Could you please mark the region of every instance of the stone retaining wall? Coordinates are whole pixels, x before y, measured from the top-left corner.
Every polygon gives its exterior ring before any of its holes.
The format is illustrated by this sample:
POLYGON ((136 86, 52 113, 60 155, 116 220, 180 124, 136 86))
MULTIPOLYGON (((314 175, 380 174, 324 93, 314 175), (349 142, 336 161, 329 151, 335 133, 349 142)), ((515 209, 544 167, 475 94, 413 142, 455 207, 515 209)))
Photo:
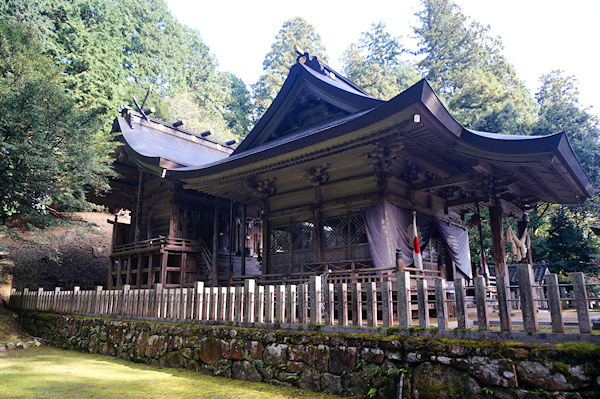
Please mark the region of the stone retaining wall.
POLYGON ((569 343, 546 345, 509 342, 444 339, 421 336, 417 328, 411 336, 351 334, 252 329, 138 321, 123 321, 66 316, 42 313, 22 313, 23 325, 31 334, 44 337, 54 345, 156 365, 186 368, 213 375, 252 381, 261 381, 276 385, 295 386, 314 391, 374 398, 397 398, 398 376, 403 376, 403 398, 548 398, 600 398, 600 346, 589 343, 569 343))

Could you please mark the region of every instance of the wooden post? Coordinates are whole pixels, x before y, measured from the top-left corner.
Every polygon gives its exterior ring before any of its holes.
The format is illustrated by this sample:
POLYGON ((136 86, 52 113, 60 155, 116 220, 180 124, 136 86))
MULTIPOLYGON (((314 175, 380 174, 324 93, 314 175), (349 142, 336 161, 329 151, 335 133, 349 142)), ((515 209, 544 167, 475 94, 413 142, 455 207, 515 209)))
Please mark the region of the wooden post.
POLYGON ((203 320, 210 320, 210 311, 212 299, 211 296, 211 287, 205 287, 204 290, 204 302, 202 314, 203 314, 203 320))
POLYGON ((374 282, 367 282, 365 287, 366 291, 367 321, 367 326, 372 327, 377 327, 378 323, 377 310, 377 298, 376 287, 374 282))
POLYGON ((197 320, 201 320, 202 318, 203 301, 204 287, 204 282, 200 281, 196 281, 194 284, 195 300, 194 309, 195 307, 193 318, 197 320))
POLYGON ((461 278, 461 279, 454 279, 455 294, 456 308, 457 320, 457 324, 459 329, 466 329, 469 327, 467 307, 466 298, 466 293, 465 280, 461 278))
POLYGON ((428 304, 427 281, 420 277, 417 281, 417 301, 418 307, 419 327, 424 328, 429 328, 429 311, 428 304))
POLYGON ((94 314, 101 314, 101 297, 103 289, 103 287, 101 286, 97 286, 96 289, 94 302, 93 311, 94 314))
POLYGON ((508 276, 497 276, 496 279, 497 293, 501 331, 512 331, 512 322, 510 312, 511 308, 510 308, 508 299, 509 297, 510 284, 508 276))
POLYGON ((214 209, 213 224, 213 243, 211 271, 211 283, 214 287, 218 285, 218 244, 219 232, 218 213, 219 201, 218 197, 215 197, 214 209))
POLYGON ((479 330, 489 330, 489 323, 488 308, 486 298, 486 294, 485 279, 482 275, 474 278, 475 299, 476 303, 478 322, 478 326, 479 330))
POLYGON ((537 311, 537 307, 534 298, 533 286, 534 282, 532 266, 528 264, 519 264, 517 267, 517 276, 519 284, 524 331, 527 332, 535 332, 538 330, 537 311))
POLYGON ((338 297, 338 325, 343 326, 348 326, 348 315, 347 292, 347 283, 338 283, 337 287, 338 297))
POLYGON ((575 303, 577 311, 580 333, 591 334, 591 323, 589 313, 589 304, 583 272, 576 272, 571 274, 575 303))
POLYGON ((227 319, 226 315, 227 311, 226 307, 227 305, 228 287, 218 287, 219 291, 218 297, 218 301, 217 320, 222 321, 227 319))
POLYGON ((276 304, 275 309, 276 323, 280 323, 280 324, 285 322, 285 286, 279 284, 276 288, 276 304))
POLYGON ((322 312, 321 308, 322 304, 322 300, 321 277, 319 276, 310 276, 309 284, 310 294, 310 316, 311 324, 322 324, 322 312))
POLYGON ((35 309, 37 310, 41 310, 42 305, 42 301, 44 290, 43 288, 38 288, 37 294, 36 297, 36 304, 35 309))
POLYGON ((353 282, 352 285, 352 301, 351 305, 353 326, 357 326, 358 327, 362 326, 363 322, 362 315, 362 296, 361 283, 353 282))
POLYGON ((397 299, 399 327, 404 328, 411 326, 412 322, 411 300, 410 287, 410 276, 409 272, 402 271, 396 274, 397 278, 398 294, 397 299))
POLYGON ((297 302, 296 304, 297 296, 297 289, 296 285, 288 285, 286 288, 287 292, 286 293, 286 313, 287 315, 286 322, 290 324, 295 323, 297 317, 296 313, 297 306, 296 308, 297 302))
POLYGON ((545 282, 547 290, 548 307, 551 315, 552 329, 553 333, 564 333, 564 324, 562 314, 562 309, 560 297, 560 292, 559 287, 558 278, 556 274, 549 274, 545 276, 545 282))
POLYGON ((219 287, 215 286, 211 287, 211 291, 210 314, 210 320, 214 320, 213 321, 217 320, 218 304, 218 295, 219 287))
POLYGON ((244 302, 244 295, 245 297, 244 287, 240 286, 236 286, 236 300, 235 305, 236 303, 235 310, 235 321, 238 322, 242 322, 243 318, 244 302))
POLYGON ((298 301, 299 309, 298 318, 300 324, 308 324, 308 288, 307 284, 300 284, 298 290, 298 301))
POLYGON ((389 327, 393 325, 393 308, 392 287, 392 283, 389 281, 385 281, 381 283, 382 299, 382 309, 383 327, 389 327))
POLYGON ((246 275, 246 237, 247 233, 246 228, 246 223, 247 205, 243 203, 242 208, 242 220, 240 232, 238 242, 241 247, 240 250, 241 256, 240 260, 241 266, 241 275, 244 276, 246 275))
POLYGON ((448 314, 446 296, 446 281, 442 279, 436 279, 435 282, 436 311, 436 315, 438 324, 438 328, 441 330, 448 330, 448 314))
POLYGON ((327 283, 323 285, 323 291, 324 313, 324 323, 327 325, 333 325, 334 319, 334 287, 332 283, 327 283))
POLYGON ((141 238, 142 213, 143 209, 144 181, 145 183, 145 172, 140 170, 139 172, 138 181, 137 199, 136 204, 134 242, 139 242, 141 238))
POLYGON ((264 319, 265 297, 265 291, 264 286, 258 285, 257 284, 255 294, 255 315, 257 323, 264 323, 264 319))
POLYGON ((495 264, 495 270, 496 276, 508 276, 508 270, 505 259, 506 259, 506 254, 505 243, 502 225, 502 212, 499 206, 490 206, 489 209, 490 224, 491 230, 493 251, 495 264))
POLYGON ((255 309, 254 302, 255 300, 254 295, 255 297, 256 281, 253 279, 246 279, 244 282, 245 299, 244 312, 244 321, 249 323, 253 323, 255 321, 255 317, 254 313, 255 309))
MULTIPOLYGON (((272 284, 265 287, 265 300, 266 304, 265 306, 266 310, 265 321, 267 323, 274 323, 274 302, 275 288, 272 284)), ((300 308, 302 310, 302 304, 300 308)), ((302 286, 299 287, 302 288, 302 286)))
POLYGON ((229 321, 233 322, 235 319, 235 313, 234 315, 235 310, 236 296, 236 291, 235 287, 228 287, 228 291, 226 309, 226 320, 229 321))

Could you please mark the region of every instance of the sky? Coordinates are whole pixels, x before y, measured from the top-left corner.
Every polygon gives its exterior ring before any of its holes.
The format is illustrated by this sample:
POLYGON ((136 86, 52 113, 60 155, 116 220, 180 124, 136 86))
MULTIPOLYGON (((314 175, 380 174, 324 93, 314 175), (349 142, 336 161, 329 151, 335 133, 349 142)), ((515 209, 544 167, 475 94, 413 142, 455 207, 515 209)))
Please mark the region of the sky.
MULTIPOLYGON (((415 48, 417 43, 412 29, 417 23, 416 13, 420 8, 420 0, 322 1, 222 0, 218 1, 180 0, 166 0, 171 13, 182 23, 198 30, 204 41, 218 60, 219 70, 231 72, 249 84, 255 83, 262 72, 262 63, 283 23, 296 16, 302 17, 312 24, 320 35, 329 56, 328 65, 337 71, 341 69, 339 59, 346 48, 361 37, 361 32, 368 31, 372 23, 383 21, 391 34, 399 37, 406 47, 415 48)), ((540 76, 558 68, 577 78, 580 92, 580 102, 594 114, 600 115, 600 53, 600 0, 455 0, 465 15, 482 24, 490 26, 492 35, 500 37, 504 46, 504 54, 533 95, 538 90, 540 76)))

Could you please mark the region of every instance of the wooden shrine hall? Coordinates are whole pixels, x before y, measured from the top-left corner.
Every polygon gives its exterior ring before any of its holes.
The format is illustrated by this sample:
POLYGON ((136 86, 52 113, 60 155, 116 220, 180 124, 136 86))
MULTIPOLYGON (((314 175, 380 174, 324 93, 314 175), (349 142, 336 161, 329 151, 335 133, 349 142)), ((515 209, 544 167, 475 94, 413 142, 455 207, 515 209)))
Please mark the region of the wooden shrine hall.
POLYGON ((122 284, 136 276, 135 284, 145 287, 157 282, 190 286, 195 278, 218 284, 218 269, 228 265, 214 260, 223 253, 262 254, 261 274, 282 275, 362 268, 386 271, 396 266, 396 256, 401 253, 405 265, 413 264, 411 228, 415 211, 426 267, 450 281, 457 277, 472 278, 466 215, 481 207, 489 207, 497 277, 507 275, 503 227, 504 215, 518 219, 520 234, 527 228, 526 212, 539 202, 581 204, 596 191, 583 170, 563 132, 541 137, 477 132, 463 127, 451 116, 425 79, 388 101, 375 99, 308 53, 299 55, 276 99, 237 149, 127 109, 115 124, 115 131, 121 132, 123 145, 117 150, 115 169, 122 174, 103 203, 110 207, 111 198, 115 198, 113 207, 131 210, 132 221, 128 229, 116 221, 109 287, 122 284), (221 239, 228 231, 233 239, 221 239), (179 258, 169 254, 182 252, 179 258))

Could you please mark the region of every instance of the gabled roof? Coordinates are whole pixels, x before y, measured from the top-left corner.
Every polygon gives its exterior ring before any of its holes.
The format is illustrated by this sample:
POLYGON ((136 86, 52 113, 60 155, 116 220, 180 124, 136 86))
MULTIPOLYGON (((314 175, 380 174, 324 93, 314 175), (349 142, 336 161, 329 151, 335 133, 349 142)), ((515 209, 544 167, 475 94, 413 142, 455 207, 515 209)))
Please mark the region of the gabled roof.
POLYGON ((223 143, 208 138, 205 134, 192 132, 182 128, 174 126, 154 118, 144 119, 141 114, 131 111, 127 111, 124 117, 117 117, 112 130, 122 134, 122 141, 130 157, 143 169, 160 175, 163 169, 175 169, 183 167, 199 167, 226 158, 233 152, 233 148, 223 143))
POLYGON ((235 150, 234 154, 240 153, 298 131, 307 129, 366 110, 375 108, 385 102, 371 97, 353 84, 314 57, 306 53, 298 58, 298 63, 291 67, 288 77, 271 105, 247 137, 235 150))

